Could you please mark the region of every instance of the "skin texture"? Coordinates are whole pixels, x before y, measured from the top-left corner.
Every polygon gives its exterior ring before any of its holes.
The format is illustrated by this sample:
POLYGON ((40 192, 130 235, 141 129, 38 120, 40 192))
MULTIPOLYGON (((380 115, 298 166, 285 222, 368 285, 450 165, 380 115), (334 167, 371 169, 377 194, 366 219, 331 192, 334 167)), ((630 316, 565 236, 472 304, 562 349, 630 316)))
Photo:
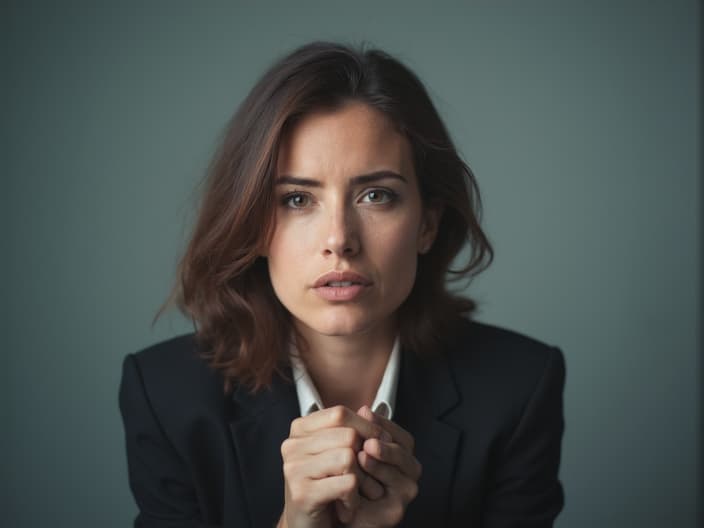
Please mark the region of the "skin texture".
POLYGON ((417 483, 423 469, 413 455, 414 441, 410 434, 394 423, 373 413, 366 405, 355 414, 344 406, 334 406, 294 420, 289 437, 282 445, 283 469, 285 481, 285 507, 278 527, 331 528, 339 521, 356 528, 390 527, 400 523, 407 505, 417 496, 417 483))
POLYGON ((359 528, 368 528, 380 526, 394 526, 402 520, 406 507, 416 496, 418 492, 417 482, 422 472, 421 464, 413 457, 414 439, 409 433, 391 421, 373 413, 367 406, 362 406, 357 414, 380 426, 388 436, 367 439, 357 457, 360 466, 364 473, 381 484, 385 490, 383 496, 379 497, 362 496, 357 509, 351 517, 351 526, 359 528))
POLYGON ((293 176, 310 180, 316 185, 277 184, 276 228, 267 253, 270 277, 277 297, 291 313, 305 336, 350 336, 362 334, 393 334, 393 314, 410 292, 415 279, 418 252, 428 249, 434 238, 437 220, 432 213, 423 209, 408 142, 380 112, 360 103, 351 103, 339 110, 309 115, 299 123, 280 150, 277 176, 293 176), (374 283, 356 302, 330 302, 317 296, 311 287, 325 272, 350 270, 362 274, 374 283), (406 182, 390 177, 363 184, 354 184, 353 177, 384 170, 399 174, 406 182))
POLYGON ((276 190, 277 202, 275 231, 266 252, 270 277, 275 293, 290 313, 307 346, 301 356, 327 408, 295 420, 281 450, 284 462, 285 506, 280 525, 291 527, 331 527, 340 522, 357 527, 395 526, 401 519, 408 503, 416 496, 420 465, 413 455, 413 438, 396 424, 373 414, 369 407, 380 382, 397 332, 395 312, 409 294, 415 281, 418 254, 428 251, 436 235, 439 213, 423 207, 408 141, 382 113, 355 101, 333 111, 312 113, 301 120, 283 142, 279 153, 276 190), (322 298, 313 286, 320 277, 330 271, 353 271, 369 281, 359 296, 344 301, 322 298))

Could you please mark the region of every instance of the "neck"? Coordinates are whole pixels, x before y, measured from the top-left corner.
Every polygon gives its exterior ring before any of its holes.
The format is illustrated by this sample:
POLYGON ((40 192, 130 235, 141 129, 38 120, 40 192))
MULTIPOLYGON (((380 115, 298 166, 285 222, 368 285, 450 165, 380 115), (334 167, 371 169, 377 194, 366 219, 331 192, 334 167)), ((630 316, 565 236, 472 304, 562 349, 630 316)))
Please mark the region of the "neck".
POLYGON ((371 406, 383 376, 394 342, 396 334, 393 325, 386 325, 370 331, 352 336, 328 336, 319 334, 308 328, 298 328, 307 345, 301 352, 301 357, 325 407, 343 405, 355 411, 363 405, 371 406))

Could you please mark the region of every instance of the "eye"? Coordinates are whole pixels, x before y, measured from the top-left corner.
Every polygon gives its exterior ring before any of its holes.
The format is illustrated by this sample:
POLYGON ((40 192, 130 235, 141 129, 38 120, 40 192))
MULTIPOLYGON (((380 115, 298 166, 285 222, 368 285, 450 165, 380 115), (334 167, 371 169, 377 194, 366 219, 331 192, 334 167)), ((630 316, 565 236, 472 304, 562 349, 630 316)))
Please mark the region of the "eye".
POLYGON ((293 193, 286 194, 282 199, 282 204, 286 206, 291 208, 296 209, 304 208, 310 205, 311 201, 311 197, 306 194, 298 192, 293 193))
POLYGON ((388 203, 392 201, 396 198, 396 194, 392 191, 385 189, 372 189, 365 192, 361 200, 361 202, 365 203, 382 204, 388 203))

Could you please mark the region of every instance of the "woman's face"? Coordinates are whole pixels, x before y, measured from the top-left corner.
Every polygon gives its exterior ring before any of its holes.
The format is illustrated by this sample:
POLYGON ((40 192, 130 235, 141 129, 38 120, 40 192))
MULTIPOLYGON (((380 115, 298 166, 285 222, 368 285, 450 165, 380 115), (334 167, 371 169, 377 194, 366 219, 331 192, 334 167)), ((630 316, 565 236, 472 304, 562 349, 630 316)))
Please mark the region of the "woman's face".
POLYGON ((415 279, 418 254, 428 250, 435 236, 438 216, 434 211, 424 211, 408 142, 384 115, 364 104, 355 102, 333 111, 313 113, 299 120, 280 148, 276 184, 276 218, 274 234, 267 252, 269 274, 276 294, 304 335, 311 331, 330 336, 345 336, 380 330, 395 331, 393 315, 410 293, 415 279))

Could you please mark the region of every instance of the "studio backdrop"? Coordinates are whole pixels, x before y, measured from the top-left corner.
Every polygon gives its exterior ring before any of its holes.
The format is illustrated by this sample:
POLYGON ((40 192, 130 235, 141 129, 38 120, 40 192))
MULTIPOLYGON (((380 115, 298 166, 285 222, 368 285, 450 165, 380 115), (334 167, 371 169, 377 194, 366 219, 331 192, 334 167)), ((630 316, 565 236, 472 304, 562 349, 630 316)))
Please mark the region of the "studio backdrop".
POLYGON ((425 82, 465 160, 476 174, 484 204, 484 226, 496 252, 493 265, 466 288, 481 303, 477 319, 517 330, 563 349, 567 365, 562 473, 567 504, 556 525, 563 528, 645 526, 695 528, 701 496, 701 295, 702 246, 700 2, 690 1, 513 1, 411 2, 405 1, 39 2, 14 0, 0 6, 2 89, 2 336, 2 525, 14 527, 128 527, 137 511, 127 485, 123 430, 117 406, 117 391, 123 355, 192 328, 174 312, 150 326, 173 281, 176 263, 190 230, 199 182, 226 122, 255 80, 275 59, 307 41, 325 39, 380 47, 407 63, 425 82))

